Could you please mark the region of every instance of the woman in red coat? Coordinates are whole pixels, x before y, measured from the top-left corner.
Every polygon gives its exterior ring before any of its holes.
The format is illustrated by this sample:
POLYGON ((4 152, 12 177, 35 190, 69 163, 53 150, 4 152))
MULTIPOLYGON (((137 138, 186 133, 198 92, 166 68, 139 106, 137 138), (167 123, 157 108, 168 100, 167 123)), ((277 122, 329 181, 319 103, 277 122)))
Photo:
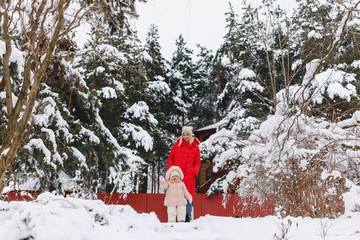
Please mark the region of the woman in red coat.
MULTIPOLYGON (((201 162, 200 161, 200 151, 199 147, 200 141, 196 138, 192 137, 192 132, 193 128, 185 126, 182 129, 182 136, 178 138, 176 142, 173 146, 168 157, 167 168, 168 169, 173 166, 177 166, 181 168, 182 172, 184 173, 184 177, 183 181, 188 191, 192 195, 192 199, 194 199, 195 189, 195 178, 199 172, 201 162)), ((192 206, 188 200, 186 208, 186 222, 189 222, 191 218, 192 206)))

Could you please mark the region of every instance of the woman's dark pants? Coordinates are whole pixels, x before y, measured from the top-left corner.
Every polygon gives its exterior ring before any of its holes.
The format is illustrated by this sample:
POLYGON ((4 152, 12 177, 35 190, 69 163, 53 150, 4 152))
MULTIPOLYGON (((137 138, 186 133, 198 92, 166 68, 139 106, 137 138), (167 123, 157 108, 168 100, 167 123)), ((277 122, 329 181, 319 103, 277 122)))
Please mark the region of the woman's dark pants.
POLYGON ((186 212, 185 222, 191 222, 189 221, 193 218, 191 217, 192 211, 193 203, 190 204, 188 200, 187 199, 186 212))

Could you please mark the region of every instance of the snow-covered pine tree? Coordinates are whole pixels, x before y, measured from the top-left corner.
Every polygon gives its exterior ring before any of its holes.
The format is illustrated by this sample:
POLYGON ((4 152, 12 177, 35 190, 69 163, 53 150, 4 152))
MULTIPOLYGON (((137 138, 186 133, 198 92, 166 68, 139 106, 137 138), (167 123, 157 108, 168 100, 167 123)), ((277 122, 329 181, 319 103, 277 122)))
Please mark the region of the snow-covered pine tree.
POLYGON ((179 133, 175 130, 181 126, 181 122, 179 119, 184 108, 183 104, 171 87, 177 82, 170 74, 170 66, 168 61, 164 59, 161 53, 161 48, 158 42, 159 38, 157 26, 151 25, 147 38, 147 42, 145 46, 144 59, 143 61, 145 69, 145 73, 147 80, 147 96, 151 111, 154 113, 159 122, 159 126, 164 132, 164 136, 169 137, 174 137, 179 133))
MULTIPOLYGON (((293 58, 293 62, 288 62, 289 76, 296 76, 288 82, 284 81, 276 91, 276 111, 274 115, 267 116, 267 120, 263 122, 258 130, 254 130, 249 138, 242 142, 243 146, 237 159, 240 164, 224 177, 223 181, 216 182, 225 192, 230 184, 238 184, 238 193, 243 196, 250 195, 262 198, 266 195, 274 198, 277 202, 278 206, 289 214, 304 216, 321 217, 334 217, 341 213, 341 208, 338 203, 340 196, 351 186, 351 182, 359 182, 358 175, 353 173, 358 171, 360 160, 357 141, 358 137, 358 108, 349 107, 354 106, 358 103, 357 80, 351 71, 356 71, 356 59, 353 59, 352 66, 347 66, 338 60, 345 58, 344 51, 346 44, 342 39, 346 39, 347 23, 351 18, 351 4, 346 8, 340 4, 329 4, 325 2, 316 2, 309 7, 309 1, 305 1, 301 13, 309 11, 309 15, 319 17, 323 11, 324 17, 318 22, 321 26, 323 21, 332 23, 328 30, 323 25, 317 37, 320 42, 309 40, 314 34, 302 34, 302 28, 294 25, 299 22, 305 25, 309 23, 295 14, 289 25, 290 29, 283 32, 299 32, 289 39, 288 56, 293 58), (326 39, 328 47, 324 48, 319 47, 320 52, 313 51, 318 57, 306 53, 308 47, 312 44, 311 48, 316 48, 316 44, 323 45, 326 39), (306 61, 306 72, 295 70, 306 61), (312 11, 322 10, 315 16, 312 11), (343 111, 341 107, 348 107, 349 111, 343 111), (332 102, 337 104, 326 104, 332 102)), ((287 76, 280 71, 282 68, 273 67, 273 76, 287 76)), ((276 39, 278 32, 274 31, 271 39, 276 39)), ((280 46, 278 41, 274 46, 280 46)), ((309 20, 315 27, 314 21, 309 20)), ((351 43, 352 48, 357 44, 351 43)))
POLYGON ((4 113, 0 154, 0 193, 2 193, 4 185, 8 185, 11 178, 16 186, 18 179, 15 172, 21 172, 20 181, 32 176, 38 181, 42 177, 46 186, 52 189, 48 184, 54 186, 50 169, 60 172, 63 161, 66 157, 59 154, 58 146, 55 142, 57 137, 63 133, 63 137, 68 137, 66 129, 67 125, 58 109, 55 109, 57 95, 50 92, 46 84, 46 75, 57 62, 61 62, 67 55, 68 46, 63 50, 65 42, 70 43, 69 38, 76 24, 93 5, 81 4, 76 1, 54 1, 50 4, 44 1, 25 1, 21 0, 16 2, 11 1, 3 2, 1 6, 4 11, 1 13, 2 27, 0 43, 2 67, 1 75, 6 87, 1 89, 1 101, 6 108, 1 109, 4 113), (26 172, 27 168, 23 164, 28 159, 30 163, 35 158, 40 160, 32 166, 33 172, 26 172), (52 131, 50 122, 57 126, 60 131, 52 131), (47 144, 43 142, 46 138, 47 144), (24 150, 23 154, 18 152, 24 150))
MULTIPOLYGON (((81 67, 87 66, 84 70, 85 77, 88 83, 93 86, 91 90, 96 97, 95 105, 98 106, 97 114, 118 144, 125 147, 127 151, 137 157, 137 168, 132 167, 128 170, 133 174, 128 174, 128 178, 133 180, 135 185, 133 191, 147 192, 147 168, 146 163, 148 159, 153 159, 153 133, 158 122, 150 112, 147 102, 147 91, 146 93, 147 81, 141 56, 141 51, 138 39, 128 24, 116 24, 112 21, 107 21, 108 25, 102 28, 93 30, 94 37, 87 47, 89 49, 95 49, 94 53, 89 55, 86 60, 81 61, 81 67)), ((105 173, 109 175, 108 166, 115 162, 119 162, 121 158, 117 160, 110 157, 105 162, 105 173)), ((109 173, 119 180, 124 172, 122 168, 118 168, 109 173)), ((107 191, 112 190, 109 188, 117 188, 122 191, 117 182, 113 181, 107 191)), ((123 13, 120 6, 118 15, 123 13)), ((125 18, 121 22, 126 23, 125 18)))
MULTIPOLYGON (((299 46, 297 53, 299 61, 293 63, 295 65, 312 61, 322 60, 321 68, 317 72, 323 72, 329 76, 328 80, 324 82, 320 92, 314 93, 322 96, 315 101, 309 104, 309 108, 308 115, 322 116, 331 121, 336 121, 342 118, 347 118, 352 116, 353 111, 358 105, 358 100, 353 96, 351 101, 346 101, 340 96, 334 96, 330 94, 325 90, 331 82, 347 73, 352 73, 357 74, 356 61, 358 61, 360 54, 358 50, 358 46, 356 34, 359 30, 359 25, 356 21, 359 14, 356 12, 352 12, 348 23, 345 27, 343 33, 336 46, 329 55, 330 48, 334 46, 332 43, 339 37, 339 25, 345 21, 344 16, 345 12, 342 5, 337 4, 337 1, 320 2, 311 0, 307 1, 298 1, 299 7, 299 11, 294 12, 294 16, 291 19, 291 28, 295 34, 292 40, 296 46, 299 46)), ((350 79, 346 78, 347 80, 341 82, 339 87, 348 92, 356 89, 346 89, 350 79)), ((301 77, 300 81, 294 82, 300 85, 303 83, 301 77)), ((315 88, 312 82, 310 88, 315 88)), ((304 69, 301 75, 299 76, 304 76, 304 69)), ((351 1, 345 3, 350 5, 351 1)))
MULTIPOLYGON (((225 117, 218 122, 218 132, 213 135, 200 145, 203 159, 212 159, 214 166, 213 172, 216 172, 222 169, 228 170, 235 169, 244 162, 240 160, 241 150, 244 145, 243 140, 247 138, 252 130, 257 129, 260 123, 260 119, 256 118, 258 113, 252 110, 256 107, 252 100, 255 94, 261 95, 264 88, 261 85, 257 83, 255 73, 249 69, 244 68, 239 72, 238 76, 228 81, 221 95, 218 96, 218 105, 227 100, 229 101, 225 117)), ((208 194, 227 192, 226 187, 222 187, 222 181, 226 178, 224 177, 217 180, 209 189, 208 194)))
MULTIPOLYGON (((128 119, 125 113, 132 105, 125 94, 125 88, 127 72, 123 68, 128 59, 137 58, 134 52, 138 52, 138 48, 132 45, 136 38, 132 36, 129 25, 126 18, 130 15, 136 16, 134 9, 134 0, 126 3, 119 1, 106 1, 90 3, 90 9, 85 5, 81 6, 76 2, 69 1, 63 8, 67 11, 65 26, 61 33, 61 37, 55 48, 55 56, 50 63, 40 85, 33 112, 27 126, 27 133, 21 149, 18 153, 13 164, 7 173, 7 179, 14 188, 24 181, 32 184, 32 188, 44 190, 55 190, 60 192, 64 190, 82 190, 89 192, 116 190, 123 192, 137 191, 139 183, 139 170, 145 163, 137 150, 128 148, 128 144, 141 143, 136 146, 147 151, 151 148, 151 140, 146 132, 133 136, 128 128, 123 128, 121 119, 128 119), (91 41, 74 64, 74 55, 79 55, 79 51, 76 47, 76 42, 72 41, 73 28, 78 21, 77 16, 84 16, 85 10, 89 21, 93 20, 97 24, 95 30, 102 30, 102 35, 96 35, 100 38, 93 38, 98 44, 91 45, 91 41), (114 37, 110 37, 114 33, 114 37)), ((25 53, 32 47, 22 40, 26 37, 20 29, 16 34, 10 61, 13 67, 14 93, 19 93, 22 82, 20 76, 18 83, 15 77, 19 76, 23 71, 25 53)), ((1 89, 1 101, 5 102, 5 92, 1 89)), ((1 151, 6 149, 6 141, 2 141, 1 151)), ((37 12, 39 5, 34 3, 31 7, 37 12)), ((17 11, 22 11, 28 8, 8 8, 17 11)), ((8 119, 2 117, 1 121, 8 123, 8 119)), ((35 38, 35 46, 41 47, 41 41, 38 46, 35 38)), ((19 6, 26 1, 18 1, 19 6)), ((49 9, 58 5, 48 5, 49 9)), ((2 73, 6 74, 6 68, 2 73)))
MULTIPOLYGON (((305 1, 300 5, 301 11, 297 11, 290 19, 285 16, 282 10, 273 7, 272 1, 266 1, 264 5, 269 11, 262 11, 262 8, 253 9, 250 5, 246 6, 240 27, 235 27, 236 21, 232 18, 236 15, 230 11, 228 20, 230 29, 242 29, 229 34, 217 55, 218 59, 227 55, 229 59, 238 59, 230 67, 237 66, 240 73, 247 69, 240 66, 248 66, 249 70, 253 71, 252 84, 257 84, 259 92, 250 91, 246 94, 234 91, 237 87, 241 88, 242 84, 235 77, 228 81, 219 100, 220 106, 224 106, 225 118, 221 121, 233 122, 239 119, 240 112, 236 107, 234 112, 228 111, 235 106, 242 106, 249 116, 253 116, 260 121, 267 118, 278 101, 285 102, 289 109, 298 103, 294 102, 295 93, 299 94, 299 86, 303 81, 305 73, 303 61, 310 61, 315 57, 310 52, 317 53, 325 43, 311 40, 312 34, 307 34, 312 31, 306 29, 319 25, 325 22, 333 24, 323 33, 322 40, 328 36, 326 41, 334 40, 342 20, 340 16, 344 12, 338 12, 339 6, 326 3, 322 5, 317 2, 310 3, 305 1), (236 42, 235 50, 240 52, 231 53, 231 42, 236 42), (248 99, 254 102, 249 108, 243 102, 248 99), (312 16, 308 21, 300 16, 308 14, 312 16), (319 14, 314 15, 308 11, 319 11, 319 14), (272 102, 272 96, 276 96, 276 101, 272 102), (310 46, 315 51, 307 51, 310 46), (319 17, 321 13, 325 13, 324 17, 319 17), (271 22, 275 25, 270 26, 266 25, 271 22), (315 23, 314 18, 319 20, 319 23, 315 23), (270 63, 265 59, 270 56, 270 63), (263 12, 272 15, 267 17, 263 12), (317 49, 316 44, 322 45, 317 49), (249 93, 253 97, 246 97, 249 93), (256 108, 257 104, 263 107, 256 108), (332 15, 326 15, 329 11, 332 15), (271 87, 273 82, 275 87, 271 87), (270 20, 265 22, 261 20, 270 20)), ((351 66, 340 64, 335 66, 329 63, 340 63, 339 59, 345 58, 343 54, 345 47, 339 47, 334 52, 336 57, 327 58, 318 70, 320 74, 309 84, 305 95, 310 99, 307 104, 309 116, 314 114, 320 118, 325 117, 329 120, 335 120, 331 116, 336 114, 326 114, 327 110, 343 117, 352 117, 351 112, 346 109, 352 109, 358 102, 355 91, 356 80, 352 74, 340 70, 347 69, 353 69, 355 65, 351 66), (335 85, 340 92, 334 93, 335 85), (327 79, 324 83, 319 79, 327 79)), ((203 145, 205 156, 220 156, 225 150, 216 144, 212 146, 209 142, 203 145), (214 149, 222 149, 217 154, 214 149)), ((246 160, 240 157, 232 160, 237 167, 246 160)), ((227 186, 232 183, 226 181, 222 183, 217 183, 212 186, 227 186)), ((288 110, 290 115, 297 111, 288 110)), ((236 132, 230 132, 227 134, 221 133, 225 136, 236 132)), ((226 158, 222 158, 221 163, 225 163, 226 158)), ((322 25, 320 29, 324 30, 326 26, 322 25)), ((227 176, 230 180, 235 178, 229 177, 232 173, 227 176)), ((318 53, 318 57, 325 54, 318 53)), ((356 44, 352 44, 353 50, 356 44)), ((243 141, 242 146, 247 145, 243 141)), ((235 126, 230 123, 230 127, 235 126)))
POLYGON ((170 88, 171 82, 174 81, 169 74, 170 64, 163 58, 161 51, 161 47, 159 43, 159 38, 158 27, 152 24, 147 34, 146 43, 144 48, 143 61, 147 83, 146 88, 146 92, 147 102, 150 110, 158 121, 158 125, 153 129, 152 133, 154 137, 154 150, 151 158, 147 158, 148 166, 149 192, 159 192, 159 186, 158 177, 160 174, 164 175, 165 173, 167 158, 171 147, 178 134, 180 127, 179 114, 181 111, 178 106, 175 93, 170 88))
POLYGON ((176 41, 176 49, 172 56, 171 65, 171 70, 170 75, 173 80, 170 85, 171 90, 175 93, 176 97, 176 103, 181 111, 180 114, 181 120, 181 124, 184 125, 185 123, 188 124, 189 113, 189 109, 192 99, 194 92, 193 86, 194 76, 193 77, 194 70, 194 66, 192 58, 193 51, 186 47, 186 43, 182 35, 180 35, 176 41))
MULTIPOLYGON (((229 10, 225 13, 226 19, 225 19, 227 24, 226 27, 228 31, 224 38, 224 43, 221 45, 216 54, 216 58, 220 59, 225 58, 231 64, 238 64, 243 59, 245 67, 248 63, 243 55, 250 52, 244 51, 244 42, 247 38, 244 36, 245 30, 241 28, 246 26, 245 22, 241 27, 238 20, 238 14, 235 13, 233 6, 229 2, 229 10)), ((247 55, 246 58, 252 57, 251 55, 247 55)))
POLYGON ((197 55, 197 60, 194 65, 193 79, 192 84, 193 92, 192 97, 192 101, 189 110, 188 117, 188 121, 193 125, 194 129, 198 129, 211 124, 216 121, 216 108, 215 104, 219 89, 218 89, 216 80, 212 74, 213 64, 213 59, 214 57, 211 51, 205 47, 197 45, 199 52, 197 55))
MULTIPOLYGON (((258 10, 248 6, 244 10, 242 21, 239 22, 232 6, 230 4, 230 8, 226 15, 228 33, 224 36, 224 42, 217 52, 214 60, 213 73, 216 77, 222 80, 217 82, 224 85, 219 87, 222 91, 217 97, 216 107, 222 118, 218 125, 218 132, 201 145, 203 159, 213 159, 214 168, 214 172, 224 169, 229 170, 237 168, 243 161, 239 160, 241 150, 244 145, 242 141, 248 137, 249 132, 257 128, 261 122, 267 115, 272 107, 272 103, 270 98, 268 85, 265 84, 266 80, 261 78, 264 74, 260 65, 266 66, 266 58, 261 57, 266 55, 259 32, 255 31, 256 25, 248 26, 249 23, 255 24, 251 20, 258 10)), ((222 184, 224 177, 215 182, 211 187, 208 194, 225 192, 222 184)))

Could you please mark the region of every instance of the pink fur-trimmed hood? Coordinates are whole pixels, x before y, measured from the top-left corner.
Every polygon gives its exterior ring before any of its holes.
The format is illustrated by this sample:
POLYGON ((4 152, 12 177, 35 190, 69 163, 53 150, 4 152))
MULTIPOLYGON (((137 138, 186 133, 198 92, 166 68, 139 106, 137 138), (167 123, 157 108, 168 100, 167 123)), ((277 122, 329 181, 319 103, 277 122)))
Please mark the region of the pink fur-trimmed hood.
POLYGON ((179 177, 180 181, 184 179, 184 175, 180 167, 176 166, 173 166, 169 168, 166 174, 165 179, 169 181, 170 179, 171 174, 173 171, 177 171, 178 172, 180 176, 179 177))

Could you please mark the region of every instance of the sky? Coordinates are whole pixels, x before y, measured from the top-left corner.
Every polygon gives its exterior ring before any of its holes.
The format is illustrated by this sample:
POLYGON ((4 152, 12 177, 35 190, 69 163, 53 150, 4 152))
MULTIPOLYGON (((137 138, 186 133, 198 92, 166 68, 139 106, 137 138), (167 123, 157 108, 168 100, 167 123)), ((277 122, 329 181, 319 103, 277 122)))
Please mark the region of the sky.
MULTIPOLYGON (((196 43, 215 51, 219 48, 227 31, 226 26, 226 18, 225 14, 229 9, 229 1, 232 5, 236 13, 241 16, 242 0, 147 0, 147 3, 137 3, 136 7, 137 11, 140 16, 134 23, 138 32, 140 40, 145 42, 147 32, 151 24, 158 26, 160 38, 159 40, 163 55, 166 59, 170 60, 172 55, 176 48, 175 41, 181 33, 187 43, 187 47, 192 50, 196 50, 196 43)), ((278 0, 278 4, 286 10, 292 10, 294 5, 294 0, 278 0)), ((252 4, 257 4, 257 0, 251 0, 252 4)))

